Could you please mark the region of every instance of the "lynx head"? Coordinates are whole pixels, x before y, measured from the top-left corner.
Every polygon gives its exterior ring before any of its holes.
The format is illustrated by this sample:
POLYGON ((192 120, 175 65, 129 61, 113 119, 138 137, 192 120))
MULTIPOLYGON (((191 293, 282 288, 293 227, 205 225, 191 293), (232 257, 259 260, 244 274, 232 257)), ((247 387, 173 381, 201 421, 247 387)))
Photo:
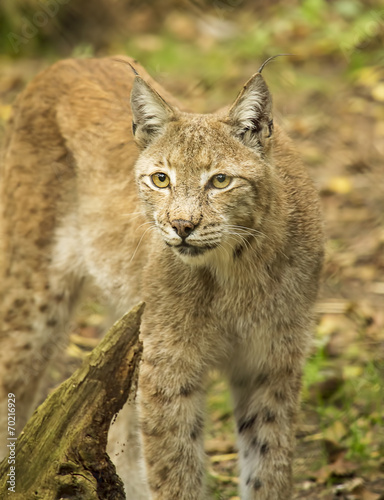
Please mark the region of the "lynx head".
POLYGON ((268 88, 259 71, 247 82, 228 112, 215 115, 202 115, 185 113, 173 108, 138 75, 135 80, 131 97, 134 136, 141 152, 136 165, 136 177, 141 198, 144 203, 147 218, 154 222, 161 234, 165 244, 186 262, 193 265, 212 264, 230 259, 248 247, 254 238, 261 237, 261 227, 270 203, 273 170, 272 161, 273 135, 272 102, 268 88))

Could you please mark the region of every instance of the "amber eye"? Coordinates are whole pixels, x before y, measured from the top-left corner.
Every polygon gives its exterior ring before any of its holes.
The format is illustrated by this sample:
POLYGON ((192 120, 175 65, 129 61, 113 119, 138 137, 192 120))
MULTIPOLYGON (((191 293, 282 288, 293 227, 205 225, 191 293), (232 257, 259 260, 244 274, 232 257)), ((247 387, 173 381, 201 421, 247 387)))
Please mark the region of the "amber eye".
POLYGON ((170 183, 170 179, 169 178, 166 174, 159 172, 160 173, 156 173, 151 176, 152 181, 156 187, 160 188, 164 188, 168 187, 170 183))
POLYGON ((230 184, 232 178, 224 174, 217 174, 219 175, 215 175, 212 179, 212 183, 214 187, 218 189, 222 189, 226 187, 230 184))

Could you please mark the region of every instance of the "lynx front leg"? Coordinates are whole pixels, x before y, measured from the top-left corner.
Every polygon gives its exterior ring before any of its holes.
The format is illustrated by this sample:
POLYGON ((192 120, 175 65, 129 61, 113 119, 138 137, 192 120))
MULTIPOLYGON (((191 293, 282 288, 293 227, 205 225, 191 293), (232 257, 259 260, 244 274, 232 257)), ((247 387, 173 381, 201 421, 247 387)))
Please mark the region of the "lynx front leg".
POLYGON ((241 485, 241 500, 290 500, 292 492, 292 460, 295 431, 294 427, 298 404, 301 373, 288 370, 284 373, 265 372, 252 379, 246 379, 233 381, 232 386, 234 397, 240 455, 241 485))
POLYGON ((204 473, 203 430, 203 403, 204 397, 202 385, 201 362, 195 352, 191 352, 194 348, 187 345, 166 353, 161 338, 150 345, 144 344, 144 360, 141 368, 139 386, 139 401, 141 416, 141 427, 148 480, 153 500, 200 500, 204 498, 204 487, 203 483, 204 473))

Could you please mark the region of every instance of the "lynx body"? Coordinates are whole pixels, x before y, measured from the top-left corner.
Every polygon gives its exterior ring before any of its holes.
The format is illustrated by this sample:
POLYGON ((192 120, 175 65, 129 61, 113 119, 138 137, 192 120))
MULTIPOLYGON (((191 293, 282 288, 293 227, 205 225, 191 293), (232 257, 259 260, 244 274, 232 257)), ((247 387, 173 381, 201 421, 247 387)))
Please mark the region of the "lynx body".
MULTIPOLYGON (((0 175, 1 256, 0 323, 0 400, 10 392, 17 394, 18 424, 22 426, 34 408, 39 393, 37 389, 58 346, 64 343, 66 326, 83 284, 92 280, 118 316, 142 299, 147 303, 141 330, 145 354, 140 371, 138 399, 139 425, 128 408, 126 436, 131 436, 132 452, 115 459, 127 486, 127 499, 196 500, 206 498, 203 439, 205 383, 211 369, 220 369, 230 382, 237 425, 242 500, 289 500, 292 492, 291 466, 303 363, 308 350, 312 317, 322 263, 322 234, 317 195, 289 139, 277 125, 273 126, 271 95, 260 73, 256 73, 247 83, 230 109, 217 114, 203 115, 184 113, 174 98, 158 86, 136 62, 127 58, 140 76, 112 58, 60 62, 37 77, 18 98, 6 140, 0 175), (139 475, 131 461, 140 460, 142 450, 145 462, 139 475)), ((0 429, 5 430, 5 415, 1 414, 0 429)), ((118 432, 112 429, 111 442, 118 432)))

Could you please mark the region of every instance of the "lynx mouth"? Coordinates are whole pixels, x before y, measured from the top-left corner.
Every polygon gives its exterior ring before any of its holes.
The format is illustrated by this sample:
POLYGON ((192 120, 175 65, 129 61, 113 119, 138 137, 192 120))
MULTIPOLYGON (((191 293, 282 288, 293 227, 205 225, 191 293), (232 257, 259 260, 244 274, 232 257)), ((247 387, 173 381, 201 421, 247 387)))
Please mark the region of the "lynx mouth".
POLYGON ((178 251, 181 255, 190 256, 196 256, 201 255, 206 252, 207 249, 190 245, 185 243, 183 243, 183 244, 176 247, 178 251))
POLYGON ((197 256, 199 256, 216 247, 218 245, 212 245, 201 247, 196 246, 185 242, 184 242, 179 245, 173 246, 174 245, 169 245, 179 252, 180 255, 192 257, 197 256))

